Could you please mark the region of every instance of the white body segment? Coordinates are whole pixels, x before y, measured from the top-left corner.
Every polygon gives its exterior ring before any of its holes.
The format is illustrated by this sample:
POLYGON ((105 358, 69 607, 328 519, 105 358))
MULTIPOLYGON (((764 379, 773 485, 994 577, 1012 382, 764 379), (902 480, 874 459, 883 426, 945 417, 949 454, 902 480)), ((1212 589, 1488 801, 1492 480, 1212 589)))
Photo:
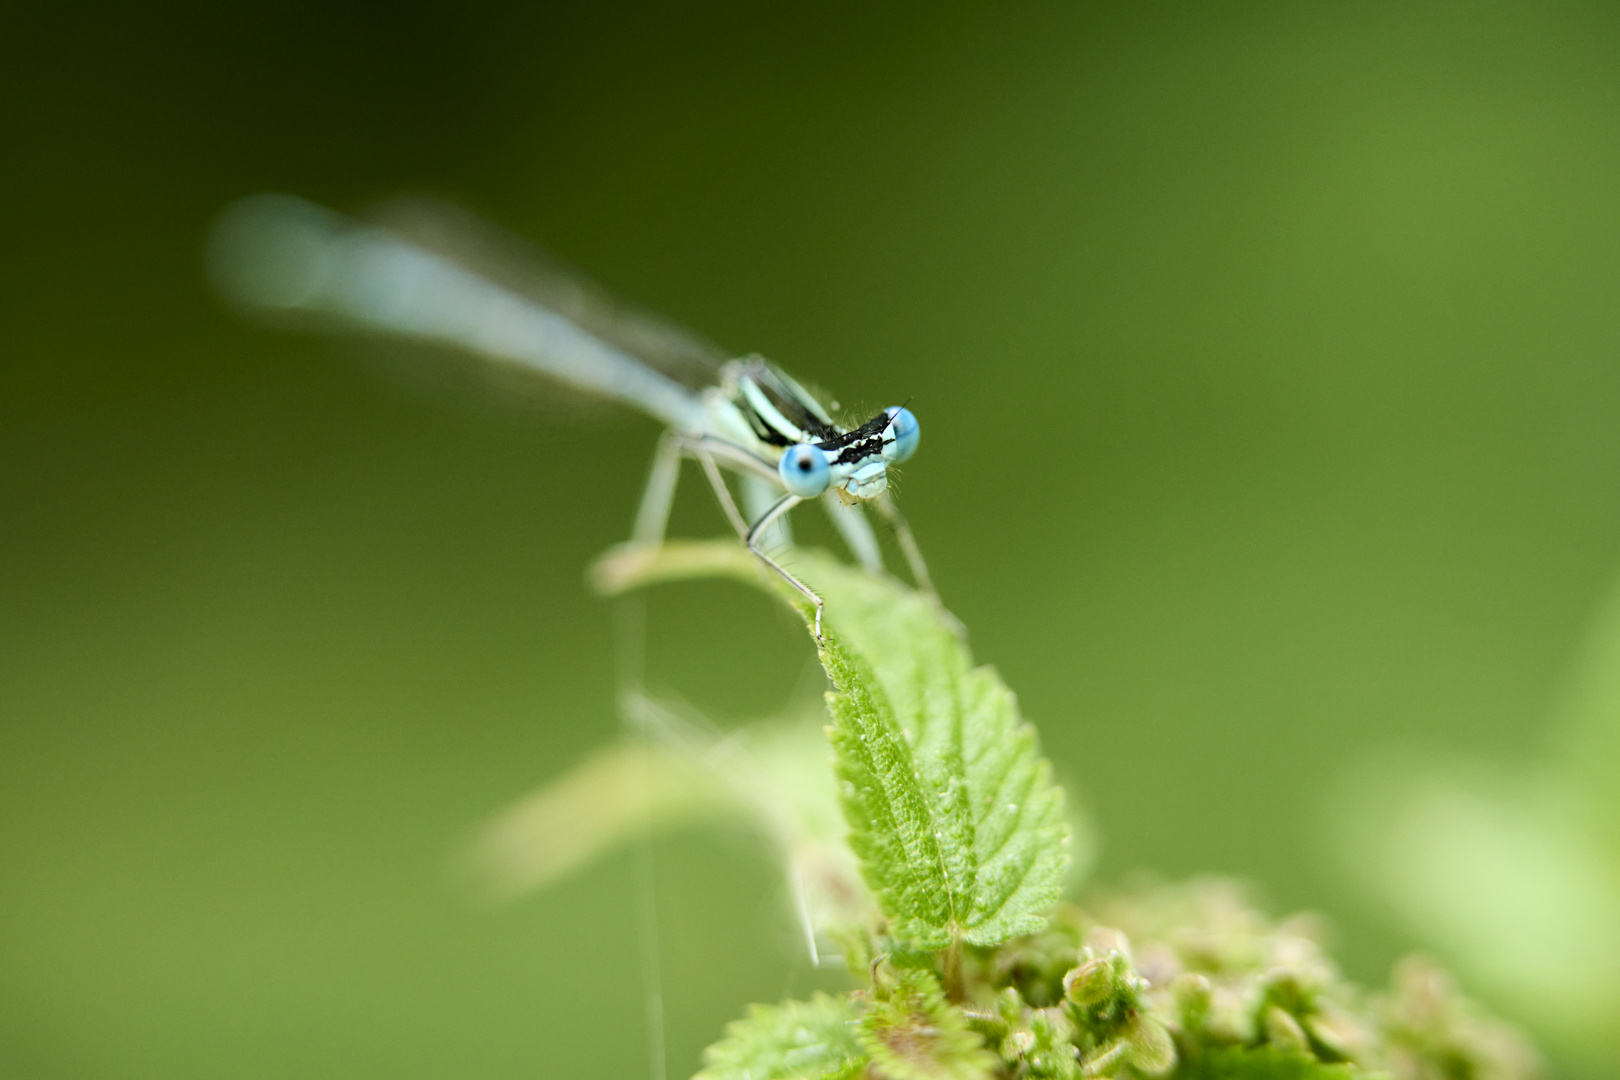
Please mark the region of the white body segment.
POLYGON ((927 573, 904 521, 886 497, 888 465, 907 458, 917 445, 917 420, 904 408, 889 409, 854 430, 839 429, 825 409, 798 383, 757 357, 719 364, 719 384, 697 392, 532 298, 383 228, 362 224, 293 196, 265 195, 244 200, 225 211, 210 242, 210 269, 221 291, 241 305, 259 312, 323 316, 354 327, 458 347, 487 360, 529 369, 583 391, 625 403, 659 420, 667 427, 635 522, 634 542, 661 543, 682 457, 698 460, 737 533, 760 559, 816 605, 819 637, 821 599, 768 554, 764 546, 788 543, 785 513, 806 498, 822 496, 831 519, 861 565, 876 572, 883 567, 877 539, 856 504, 869 501, 893 524, 917 585, 932 593, 927 573), (744 518, 720 472, 722 467, 743 477, 748 516, 744 518))
POLYGON ((457 346, 492 360, 523 365, 578 389, 627 403, 678 429, 697 430, 706 425, 705 407, 698 394, 529 299, 379 228, 363 225, 291 196, 267 195, 245 200, 229 209, 215 231, 211 253, 214 276, 226 295, 251 308, 273 311, 303 311, 334 316, 362 327, 457 346))

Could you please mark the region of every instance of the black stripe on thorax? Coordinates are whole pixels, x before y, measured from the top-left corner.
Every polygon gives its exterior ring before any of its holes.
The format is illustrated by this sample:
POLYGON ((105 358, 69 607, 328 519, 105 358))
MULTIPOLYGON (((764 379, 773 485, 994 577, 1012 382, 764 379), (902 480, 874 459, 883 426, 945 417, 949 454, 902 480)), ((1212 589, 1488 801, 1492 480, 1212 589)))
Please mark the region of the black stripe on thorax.
POLYGON ((767 445, 785 447, 794 444, 797 440, 780 431, 769 423, 743 400, 736 403, 749 423, 756 436, 767 445))
POLYGON ((817 442, 840 435, 837 428, 827 425, 814 415, 810 408, 784 387, 771 381, 755 380, 755 384, 770 403, 781 415, 817 442))
MULTIPOLYGON (((818 441, 837 436, 842 431, 824 419, 825 411, 787 376, 762 358, 753 357, 741 362, 741 379, 752 385, 787 422, 812 439, 818 441)), ((761 424, 770 428, 771 422, 765 418, 751 416, 750 421, 762 439, 777 445, 786 444, 761 429, 761 424)), ((800 434, 782 431, 776 434, 790 443, 799 440, 800 434)), ((738 404, 751 414, 753 410, 747 406, 745 395, 737 393, 738 404)))

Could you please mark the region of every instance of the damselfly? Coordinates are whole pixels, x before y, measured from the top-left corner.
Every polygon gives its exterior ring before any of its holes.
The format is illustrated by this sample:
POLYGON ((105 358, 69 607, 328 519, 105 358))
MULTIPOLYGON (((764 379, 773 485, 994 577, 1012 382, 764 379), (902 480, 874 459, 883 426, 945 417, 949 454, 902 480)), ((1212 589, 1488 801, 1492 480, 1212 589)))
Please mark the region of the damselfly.
POLYGON ((920 439, 918 420, 905 406, 890 407, 847 429, 803 386, 758 356, 727 360, 701 340, 655 319, 611 305, 577 282, 552 273, 532 276, 519 287, 474 270, 442 230, 403 229, 364 224, 289 195, 263 195, 241 201, 223 215, 211 243, 211 265, 216 281, 231 299, 260 312, 319 316, 348 325, 453 346, 494 362, 519 366, 640 409, 666 425, 634 523, 631 544, 662 544, 682 459, 698 461, 724 513, 750 551, 815 606, 815 634, 821 636, 822 599, 771 553, 789 538, 785 514, 805 500, 819 499, 857 561, 875 573, 882 570, 881 548, 861 505, 871 506, 891 525, 918 588, 934 592, 913 536, 888 493, 888 468, 912 456, 920 439), (665 372, 673 359, 707 368, 711 385, 695 390, 665 372), (721 470, 740 476, 744 508, 740 510, 721 470))

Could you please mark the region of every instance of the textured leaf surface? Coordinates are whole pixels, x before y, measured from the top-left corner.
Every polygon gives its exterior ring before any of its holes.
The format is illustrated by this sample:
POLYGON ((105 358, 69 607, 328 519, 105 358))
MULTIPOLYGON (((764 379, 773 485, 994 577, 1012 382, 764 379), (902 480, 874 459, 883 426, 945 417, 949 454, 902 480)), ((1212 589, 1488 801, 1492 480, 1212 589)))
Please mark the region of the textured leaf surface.
POLYGON ((1061 792, 1051 781, 1032 727, 1020 718, 1014 697, 990 667, 974 667, 967 649, 925 597, 841 567, 823 569, 819 564, 811 579, 826 599, 828 632, 820 656, 837 689, 828 697, 834 721, 831 733, 852 845, 895 935, 919 948, 939 948, 958 940, 985 946, 1043 928, 1045 912, 1058 900, 1067 859, 1061 792))
POLYGON ((847 998, 816 994, 808 1002, 788 1001, 776 1006, 752 1005, 746 1018, 729 1024, 724 1037, 704 1051, 705 1066, 693 1080, 831 1080, 856 1075, 867 1058, 858 1041, 856 1012, 847 998))
POLYGON ((889 1080, 980 1080, 990 1076, 998 1064, 996 1058, 984 1048, 982 1037, 970 1029, 961 1012, 947 1004, 940 987, 931 974, 917 969, 897 972, 897 981, 863 1019, 861 1042, 868 1052, 877 1072, 889 1080))
MULTIPOLYGON (((862 871, 896 937, 915 948, 936 949, 961 941, 986 946, 1043 928, 1045 912, 1058 900, 1067 859, 1062 797, 1038 751, 1034 729, 1020 718, 1014 697, 990 667, 975 667, 966 647, 933 602, 890 579, 879 579, 813 552, 797 551, 793 569, 825 599, 825 636, 820 657, 836 688, 829 698, 842 805, 862 871)), ((625 551, 598 564, 598 581, 613 591, 654 580, 726 574, 774 589, 753 559, 733 543, 671 544, 657 552, 625 551)))

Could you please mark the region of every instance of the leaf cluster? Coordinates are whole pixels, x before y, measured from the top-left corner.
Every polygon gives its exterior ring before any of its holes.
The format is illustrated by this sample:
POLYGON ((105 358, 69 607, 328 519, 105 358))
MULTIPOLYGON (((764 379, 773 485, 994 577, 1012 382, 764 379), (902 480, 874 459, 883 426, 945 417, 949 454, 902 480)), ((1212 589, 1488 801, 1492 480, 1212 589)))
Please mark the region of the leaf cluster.
MULTIPOLYGON (((795 568, 827 601, 819 656, 832 684, 827 700, 837 804, 864 890, 850 877, 826 876, 839 902, 800 903, 814 920, 810 932, 840 944, 856 986, 843 994, 755 1007, 708 1050, 699 1080, 1072 1080, 1095 1077, 1305 1080, 1384 1076, 1397 1080, 1520 1080, 1537 1074, 1537 1058, 1517 1033, 1460 996, 1439 971, 1416 960, 1402 965, 1389 992, 1367 993, 1345 981, 1320 947, 1310 920, 1268 921, 1229 883, 1198 882, 1099 897, 1084 909, 1060 902, 1070 840, 1061 796, 1030 727, 994 670, 975 665, 953 622, 930 598, 810 552, 798 552, 795 568)), ((677 578, 725 575, 758 584, 812 616, 734 544, 673 544, 657 550, 621 549, 598 565, 598 582, 611 592, 677 578)), ((732 768, 713 773, 772 826, 802 888, 796 853, 816 831, 791 824, 796 814, 770 810, 771 774, 732 768)))
POLYGON ((1300 919, 1272 923, 1247 904, 1229 882, 1202 881, 1100 898, 1093 909, 1061 904, 1043 932, 964 952, 959 999, 946 994, 946 968, 912 954, 891 954, 872 963, 861 988, 839 997, 842 1046, 858 1048, 820 1073, 772 1069, 780 1050, 766 1050, 772 1028, 758 1009, 710 1050, 700 1080, 822 1080, 860 1076, 867 1080, 1078 1080, 1093 1077, 1183 1080, 1525 1080, 1540 1071, 1536 1055, 1516 1032, 1463 997, 1431 963, 1411 959, 1398 966, 1389 990, 1371 994, 1343 980, 1300 919), (1116 926, 1097 921, 1105 911, 1116 926))

